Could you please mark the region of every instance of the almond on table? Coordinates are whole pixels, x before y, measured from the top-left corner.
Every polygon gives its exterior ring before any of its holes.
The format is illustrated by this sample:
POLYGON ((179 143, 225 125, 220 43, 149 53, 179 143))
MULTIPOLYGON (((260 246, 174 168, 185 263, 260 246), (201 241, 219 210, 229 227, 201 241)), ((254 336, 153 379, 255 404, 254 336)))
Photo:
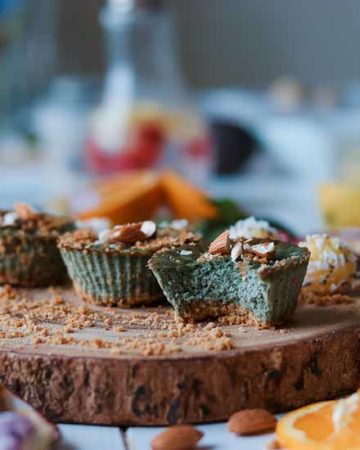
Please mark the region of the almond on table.
POLYGON ((228 425, 228 430, 236 434, 243 435, 250 435, 268 432, 274 430, 276 425, 276 420, 275 416, 268 411, 263 409, 245 409, 235 413, 229 418, 228 425))
POLYGON ((152 450, 192 450, 203 437, 203 433, 190 425, 176 425, 168 428, 154 437, 151 443, 152 450))

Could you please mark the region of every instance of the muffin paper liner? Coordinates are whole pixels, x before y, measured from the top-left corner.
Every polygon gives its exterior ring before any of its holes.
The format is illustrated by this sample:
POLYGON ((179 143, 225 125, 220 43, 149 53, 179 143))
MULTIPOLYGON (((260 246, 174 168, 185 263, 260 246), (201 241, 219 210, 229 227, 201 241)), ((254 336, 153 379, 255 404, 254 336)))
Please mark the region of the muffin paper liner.
POLYGON ((62 248, 61 253, 71 279, 78 294, 86 301, 107 306, 117 306, 128 307, 141 304, 147 304, 163 297, 162 292, 154 276, 147 266, 149 256, 136 254, 102 253, 83 250, 71 249, 66 249, 62 248))
POLYGON ((7 230, 0 233, 0 284, 8 284, 22 286, 36 287, 62 284, 69 280, 66 269, 57 246, 56 237, 46 236, 39 236, 21 231, 17 230, 7 230))

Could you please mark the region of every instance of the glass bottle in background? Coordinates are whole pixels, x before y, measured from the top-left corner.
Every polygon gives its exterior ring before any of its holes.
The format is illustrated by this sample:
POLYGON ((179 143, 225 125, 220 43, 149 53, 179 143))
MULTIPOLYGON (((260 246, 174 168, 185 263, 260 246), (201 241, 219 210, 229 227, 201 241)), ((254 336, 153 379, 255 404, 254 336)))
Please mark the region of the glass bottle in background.
POLYGON ((109 0, 101 13, 101 22, 106 37, 108 64, 102 100, 93 112, 90 122, 86 150, 87 168, 96 173, 110 173, 136 169, 169 167, 174 168, 199 184, 206 179, 211 169, 212 161, 212 149, 207 127, 197 111, 189 100, 189 95, 183 83, 174 40, 172 17, 160 1, 116 0, 109 0))

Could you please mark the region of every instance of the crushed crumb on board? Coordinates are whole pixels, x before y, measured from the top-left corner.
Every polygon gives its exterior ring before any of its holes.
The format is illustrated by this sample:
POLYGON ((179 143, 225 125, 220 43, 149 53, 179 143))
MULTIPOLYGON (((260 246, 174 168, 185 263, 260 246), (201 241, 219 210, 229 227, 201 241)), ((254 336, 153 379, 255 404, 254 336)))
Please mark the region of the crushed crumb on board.
POLYGON ((4 286, 0 291, 0 346, 5 346, 9 339, 20 338, 27 338, 26 342, 36 346, 40 345, 61 346, 73 346, 91 349, 105 349, 114 354, 140 354, 146 356, 171 354, 181 352, 188 348, 194 351, 224 351, 234 348, 233 335, 237 330, 230 332, 223 327, 221 323, 210 322, 206 323, 185 323, 176 319, 172 309, 162 307, 154 308, 150 311, 145 308, 125 312, 121 310, 107 307, 99 308, 69 300, 65 292, 53 288, 45 289, 35 295, 30 295, 30 291, 4 286), (146 333, 135 333, 135 330, 146 330, 146 333), (89 334, 96 337, 89 338, 89 334), (108 335, 106 331, 113 332, 108 335))
POLYGON ((355 300, 349 295, 341 293, 334 293, 326 295, 322 294, 318 294, 310 290, 303 289, 299 297, 299 304, 307 304, 319 306, 327 306, 332 305, 349 304, 355 300))

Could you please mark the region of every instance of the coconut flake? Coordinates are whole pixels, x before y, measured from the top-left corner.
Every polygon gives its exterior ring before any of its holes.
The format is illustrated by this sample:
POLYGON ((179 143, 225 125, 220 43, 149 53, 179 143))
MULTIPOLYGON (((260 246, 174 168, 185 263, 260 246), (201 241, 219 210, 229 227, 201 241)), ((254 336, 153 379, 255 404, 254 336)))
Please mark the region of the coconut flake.
POLYGON ((103 243, 108 242, 108 241, 114 234, 113 230, 107 229, 105 230, 103 230, 98 233, 98 242, 103 243))
POLYGON ((7 212, 2 218, 1 225, 4 226, 9 226, 14 225, 17 219, 19 218, 16 212, 7 212))
POLYGON ((144 221, 141 226, 140 230, 145 236, 149 238, 155 234, 156 230, 156 223, 152 221, 144 221))
POLYGON ((192 254, 194 252, 187 250, 181 250, 180 253, 181 256, 188 256, 192 254))
POLYGON ((231 240, 236 241, 242 238, 250 239, 256 237, 262 238, 267 237, 277 237, 277 230, 270 226, 268 222, 264 220, 258 220, 252 216, 242 220, 240 220, 230 227, 229 232, 229 236, 231 240))
POLYGON ((259 254, 264 256, 275 251, 275 246, 274 242, 268 242, 266 243, 254 245, 251 247, 253 251, 254 251, 259 254))

